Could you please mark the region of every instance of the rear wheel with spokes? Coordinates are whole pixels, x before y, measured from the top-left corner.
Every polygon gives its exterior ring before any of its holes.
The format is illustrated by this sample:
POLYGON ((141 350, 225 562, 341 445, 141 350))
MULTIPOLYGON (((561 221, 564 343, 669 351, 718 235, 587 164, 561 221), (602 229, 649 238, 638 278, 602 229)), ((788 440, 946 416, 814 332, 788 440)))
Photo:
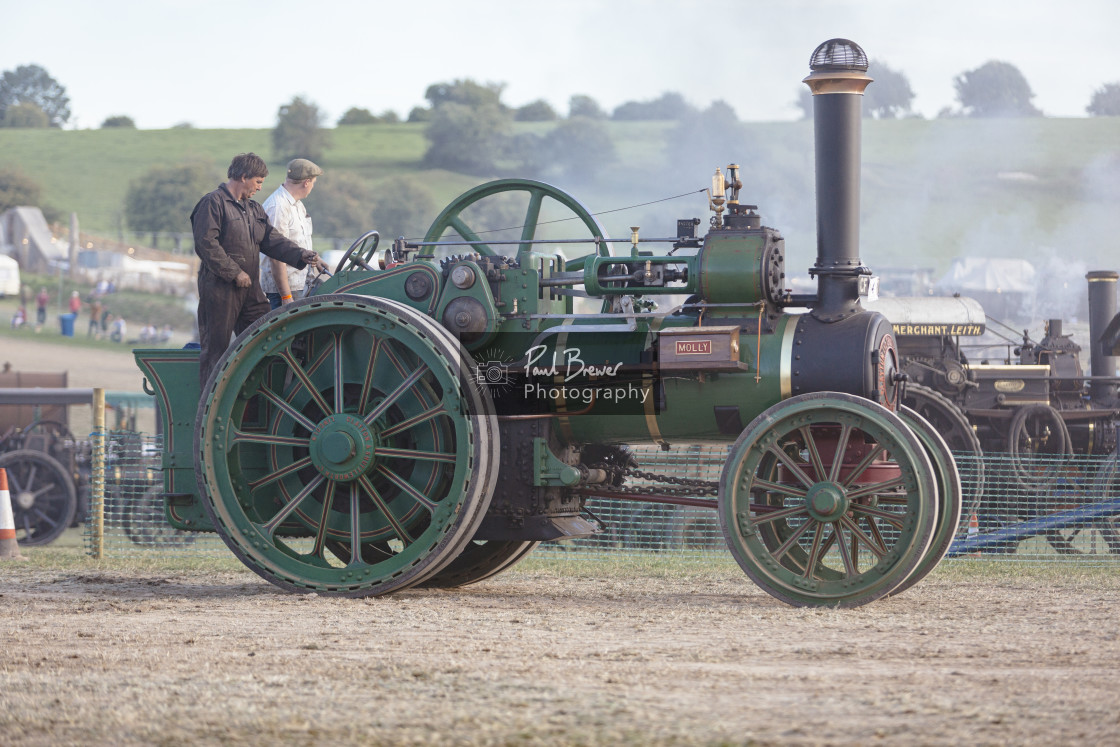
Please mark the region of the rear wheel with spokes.
POLYGON ((487 393, 461 374, 466 355, 458 344, 434 331, 430 319, 387 299, 325 294, 278 308, 246 330, 226 353, 204 391, 196 431, 196 461, 205 507, 223 540, 251 569, 283 588, 360 596, 385 593, 413 585, 438 572, 467 546, 488 506, 498 467, 496 419, 487 393))
POLYGON ((825 392, 797 396, 771 407, 750 424, 731 449, 720 482, 718 509, 721 527, 732 554, 748 576, 774 597, 798 606, 858 606, 889 594, 915 570, 928 549, 938 520, 938 499, 933 467, 920 442, 896 415, 875 403, 846 394, 825 392))

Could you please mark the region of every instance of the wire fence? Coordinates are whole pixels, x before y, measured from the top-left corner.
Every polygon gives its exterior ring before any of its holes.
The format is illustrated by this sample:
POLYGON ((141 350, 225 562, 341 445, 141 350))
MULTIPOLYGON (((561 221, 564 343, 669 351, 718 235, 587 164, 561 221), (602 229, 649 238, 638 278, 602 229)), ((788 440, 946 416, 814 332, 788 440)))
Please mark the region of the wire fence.
MULTIPOLYGON (((956 457, 962 480, 964 511, 949 557, 981 557, 996 561, 1030 563, 1071 563, 1086 566, 1120 564, 1120 473, 1117 455, 1053 457, 989 454, 981 458, 960 453, 956 457)), ((105 451, 103 493, 103 530, 99 547, 104 557, 123 557, 163 552, 184 557, 230 555, 217 534, 174 530, 165 518, 159 440, 144 434, 119 432, 110 434, 105 451)), ((701 507, 668 505, 598 497, 588 500, 587 509, 605 525, 605 531, 593 537, 543 544, 539 553, 581 553, 608 557, 621 553, 723 554, 727 552, 715 510, 701 507)), ((726 446, 679 445, 666 451, 652 446, 638 446, 631 449, 643 471, 685 480, 718 481, 729 450, 726 446)), ((626 486, 633 490, 655 484, 649 480, 629 479, 626 486)), ((94 521, 86 523, 87 549, 94 548, 94 521)), ((92 516, 101 510, 95 499, 89 508, 92 516)))

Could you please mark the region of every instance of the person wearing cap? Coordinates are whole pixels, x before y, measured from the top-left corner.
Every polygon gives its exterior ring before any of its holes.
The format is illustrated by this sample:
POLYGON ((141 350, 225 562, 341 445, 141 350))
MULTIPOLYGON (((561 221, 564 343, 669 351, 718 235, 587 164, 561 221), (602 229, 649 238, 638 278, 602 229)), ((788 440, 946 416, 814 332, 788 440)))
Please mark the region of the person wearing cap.
POLYGON ((198 278, 199 297, 198 316, 200 355, 200 379, 204 387, 234 334, 239 334, 270 309, 259 285, 260 253, 300 268, 312 264, 325 269, 325 265, 314 251, 302 247, 274 230, 262 206, 250 198, 261 188, 269 170, 263 160, 254 153, 242 153, 233 159, 227 171, 227 181, 201 199, 190 214, 196 251, 201 260, 198 278))
MULTIPOLYGON (((302 201, 313 189, 317 179, 324 171, 309 159, 297 158, 288 163, 286 179, 263 203, 263 207, 274 229, 307 250, 312 250, 312 222, 302 201)), ((306 285, 307 267, 299 269, 263 254, 260 258, 260 284, 272 309, 292 302, 297 293, 302 293, 306 285)))

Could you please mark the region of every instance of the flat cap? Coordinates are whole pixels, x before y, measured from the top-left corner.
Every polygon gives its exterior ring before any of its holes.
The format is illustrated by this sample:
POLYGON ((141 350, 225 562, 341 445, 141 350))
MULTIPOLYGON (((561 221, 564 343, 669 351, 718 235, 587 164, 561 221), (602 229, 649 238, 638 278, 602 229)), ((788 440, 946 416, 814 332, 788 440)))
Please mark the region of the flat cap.
POLYGON ((323 174, 323 170, 317 165, 308 159, 300 158, 296 158, 289 163, 287 169, 287 179, 294 181, 300 181, 317 177, 323 174))

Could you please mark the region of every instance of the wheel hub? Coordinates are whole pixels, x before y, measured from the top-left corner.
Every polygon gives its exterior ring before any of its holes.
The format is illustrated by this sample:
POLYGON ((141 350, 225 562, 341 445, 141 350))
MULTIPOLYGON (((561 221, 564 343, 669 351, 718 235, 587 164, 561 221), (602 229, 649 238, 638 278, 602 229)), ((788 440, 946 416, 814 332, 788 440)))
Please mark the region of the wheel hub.
POLYGON ((848 510, 850 502, 842 488, 833 482, 819 482, 812 486, 807 493, 807 504, 810 515, 820 521, 828 522, 837 520, 848 510))
POLYGON ((329 416, 320 422, 310 437, 310 456, 315 467, 325 476, 334 480, 346 482, 355 480, 370 470, 376 463, 375 451, 380 442, 376 433, 361 419, 352 414, 340 413, 329 416))
POLYGON ((16 506, 23 510, 29 510, 35 505, 35 494, 30 491, 18 491, 13 498, 16 506))

